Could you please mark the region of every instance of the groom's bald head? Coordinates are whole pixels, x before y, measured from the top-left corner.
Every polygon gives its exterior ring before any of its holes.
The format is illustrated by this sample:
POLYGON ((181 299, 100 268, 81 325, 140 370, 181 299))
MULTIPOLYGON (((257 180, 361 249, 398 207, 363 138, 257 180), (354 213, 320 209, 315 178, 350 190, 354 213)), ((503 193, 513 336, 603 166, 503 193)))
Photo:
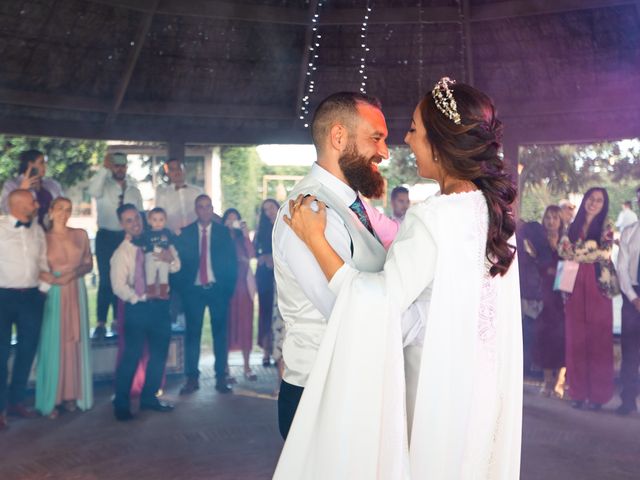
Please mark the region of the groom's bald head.
POLYGON ((359 103, 372 106, 381 110, 381 103, 377 98, 356 92, 339 92, 331 95, 323 100, 319 105, 315 111, 311 126, 314 145, 319 153, 324 149, 332 127, 337 124, 343 125, 352 135, 355 131, 360 114, 358 108, 359 103))

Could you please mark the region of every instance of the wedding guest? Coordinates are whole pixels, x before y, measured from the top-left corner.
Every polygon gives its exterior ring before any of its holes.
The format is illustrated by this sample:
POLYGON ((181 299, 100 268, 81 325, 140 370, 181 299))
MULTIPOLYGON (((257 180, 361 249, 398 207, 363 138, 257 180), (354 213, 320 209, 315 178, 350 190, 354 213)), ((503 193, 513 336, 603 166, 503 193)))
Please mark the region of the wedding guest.
POLYGON ((85 230, 67 227, 67 223, 72 213, 72 202, 64 197, 57 197, 51 204, 49 211, 50 230, 46 233, 47 247, 47 258, 52 276, 50 289, 47 296, 37 358, 36 397, 35 408, 43 415, 56 419, 60 409, 73 412, 77 407, 84 411, 90 409, 93 404, 93 389, 92 370, 90 362, 90 340, 86 290, 83 276, 92 271, 93 265, 89 239, 85 230))
MULTIPOLYGON (((125 204, 133 204, 138 210, 142 210, 142 196, 133 179, 127 176, 128 163, 126 153, 113 153, 105 156, 103 165, 91 180, 87 192, 96 199, 98 229, 95 240, 95 252, 99 275, 97 302, 97 326, 94 332, 94 338, 101 339, 106 336, 106 325, 109 308, 111 305, 113 318, 116 318, 116 297, 112 289, 110 278, 110 259, 125 237, 116 212, 119 207, 125 204)), ((116 330, 112 325, 112 331, 116 330)))
POLYGON ((638 369, 640 365, 640 266, 640 223, 636 222, 624 229, 620 239, 620 248, 616 265, 623 297, 622 315, 621 346, 622 360, 620 372, 621 394, 622 403, 615 412, 621 415, 626 415, 637 410, 636 399, 638 395, 638 369))
POLYGON ((570 200, 566 199, 559 200, 558 206, 561 208, 563 224, 568 227, 572 222, 574 218, 575 212, 575 206, 570 200))
POLYGON ((541 392, 545 396, 549 396, 553 393, 561 399, 564 394, 565 337, 564 330, 564 307, 561 292, 552 290, 554 283, 558 261, 558 245, 564 229, 560 207, 551 205, 546 208, 543 217, 542 222, 546 235, 546 241, 540 246, 540 250, 535 259, 541 281, 542 302, 543 308, 534 323, 535 329, 532 353, 532 359, 535 365, 543 369, 544 381, 541 392))
POLYGON ((615 225, 621 234, 626 227, 627 227, 638 221, 638 217, 632 208, 632 201, 624 201, 622 204, 622 208, 618 215, 615 225))
MULTIPOLYGON (((117 215, 126 236, 112 256, 110 274, 114 292, 125 304, 124 332, 126 339, 123 353, 116 371, 114 407, 114 415, 118 421, 127 421, 133 418, 130 408, 130 392, 134 376, 146 341, 149 353, 145 376, 145 380, 140 399, 140 409, 164 412, 172 411, 174 407, 169 403, 160 400, 155 396, 160 387, 169 347, 171 335, 171 322, 169 312, 169 301, 162 299, 149 299, 146 295, 145 268, 145 257, 142 248, 132 243, 142 234, 142 219, 136 206, 132 204, 125 204, 117 208, 117 215)), ((181 268, 180 257, 173 246, 156 254, 158 260, 168 263, 173 274, 181 268)))
POLYGON ((195 202, 195 208, 198 220, 184 228, 176 241, 182 261, 183 267, 174 284, 180 285, 186 313, 185 360, 186 381, 179 394, 190 394, 199 389, 199 363, 202 328, 205 309, 209 308, 215 360, 216 390, 220 393, 228 393, 232 391, 227 382, 228 349, 227 328, 229 303, 236 287, 238 265, 235 248, 228 228, 213 221, 214 216, 211 198, 206 195, 200 195, 195 202))
POLYGON ((278 202, 273 199, 267 199, 262 202, 260 210, 260 216, 257 230, 254 240, 254 244, 258 262, 256 277, 259 307, 258 332, 258 344, 263 348, 263 366, 269 366, 271 362, 270 358, 272 353, 272 324, 274 293, 275 289, 274 282, 274 266, 272 252, 272 230, 279 208, 278 202))
POLYGON ((579 266, 572 293, 568 294, 565 304, 566 362, 569 392, 575 408, 582 408, 586 404, 590 409, 599 410, 613 396, 613 335, 612 331, 613 315, 611 297, 616 294, 616 279, 611 260, 611 252, 613 241, 613 229, 607 218, 609 202, 607 191, 603 188, 597 187, 588 190, 584 196, 573 223, 569 226, 568 235, 563 237, 559 245, 559 254, 561 258, 578 262, 579 266))
POLYGON ((38 222, 42 227, 45 216, 49 209, 52 200, 64 194, 63 193, 60 184, 51 178, 46 177, 46 159, 44 153, 37 150, 28 150, 20 153, 19 160, 18 177, 7 180, 4 184, 0 200, 0 205, 5 213, 9 213, 8 202, 8 197, 11 192, 17 189, 30 190, 35 197, 39 204, 38 213, 38 222))
POLYGON ((29 190, 18 189, 11 192, 8 197, 9 215, 0 218, 0 301, 0 380, 0 431, 7 427, 6 413, 25 418, 32 418, 38 415, 24 405, 27 381, 38 344, 42 319, 44 296, 39 290, 46 291, 49 286, 44 282, 49 281, 45 234, 39 224, 33 222, 37 219, 38 203, 29 190), (8 388, 8 364, 13 324, 17 330, 17 342, 11 376, 11 383, 8 388))
POLYGON ((392 219, 400 224, 404 219, 406 212, 411 205, 409 197, 409 191, 406 187, 402 186, 396 186, 391 193, 391 203, 393 214, 392 219))
POLYGON ((147 298, 169 299, 169 275, 170 269, 168 264, 158 259, 156 255, 168 249, 174 244, 175 240, 174 234, 166 227, 167 216, 165 211, 159 207, 155 207, 148 212, 147 217, 147 224, 148 228, 144 229, 143 233, 139 238, 134 241, 135 245, 141 247, 145 253, 145 270, 147 290, 147 298))
POLYGON ((250 261, 255 255, 255 251, 249 236, 247 225, 242 219, 238 210, 231 208, 225 211, 222 218, 225 226, 229 229, 235 248, 238 266, 238 274, 234 293, 229 306, 228 337, 229 351, 242 350, 244 365, 244 377, 252 382, 258 379, 250 367, 249 359, 253 344, 253 322, 254 298, 256 291, 255 279, 250 266, 250 261))
POLYGON ((197 218, 194 208, 195 199, 204 192, 200 187, 186 183, 184 165, 180 159, 176 158, 170 158, 164 164, 163 169, 169 180, 169 185, 159 185, 156 190, 155 202, 156 206, 164 209, 167 215, 167 227, 172 231, 177 232, 181 229, 194 222, 197 218))
POLYGON ((536 372, 533 369, 532 351, 536 319, 543 308, 542 280, 537 265, 538 252, 543 255, 548 253, 544 246, 546 239, 545 230, 539 222, 519 222, 516 237, 518 254, 517 259, 519 267, 520 292, 523 344, 523 370, 525 376, 535 376, 536 372))
MULTIPOLYGON (((185 167, 183 161, 178 158, 169 158, 162 167, 170 183, 165 185, 159 185, 156 190, 155 200, 156 206, 162 208, 166 211, 168 228, 177 234, 181 229, 194 222, 197 218, 194 207, 195 199, 204 192, 200 187, 186 183, 185 176, 185 167)), ((184 327, 185 323, 184 310, 178 288, 172 288, 170 295, 170 309, 172 321, 184 327)))

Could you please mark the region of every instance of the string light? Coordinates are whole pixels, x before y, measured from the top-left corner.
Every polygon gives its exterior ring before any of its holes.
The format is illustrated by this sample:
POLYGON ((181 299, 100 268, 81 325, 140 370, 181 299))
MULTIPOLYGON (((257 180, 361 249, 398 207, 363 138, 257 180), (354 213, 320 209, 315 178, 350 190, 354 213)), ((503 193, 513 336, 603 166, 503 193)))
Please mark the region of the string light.
POLYGON ((365 14, 364 14, 359 36, 361 53, 359 70, 358 70, 360 77, 360 86, 359 91, 364 94, 366 94, 368 79, 366 68, 366 62, 367 54, 370 50, 367 44, 367 35, 368 31, 369 17, 372 11, 372 0, 367 0, 365 14))
POLYGON ((319 22, 321 9, 327 0, 318 0, 315 11, 311 19, 311 40, 308 49, 308 59, 306 68, 305 83, 305 89, 304 94, 301 100, 299 118, 305 128, 309 128, 309 123, 308 119, 310 111, 309 112, 310 96, 314 93, 315 85, 314 74, 317 70, 317 65, 319 58, 319 52, 322 36, 319 31, 319 22))
POLYGON ((462 72, 461 76, 465 82, 467 81, 466 62, 466 39, 464 23, 465 23, 465 17, 462 4, 462 1, 458 1, 458 11, 460 31, 460 60, 462 72))

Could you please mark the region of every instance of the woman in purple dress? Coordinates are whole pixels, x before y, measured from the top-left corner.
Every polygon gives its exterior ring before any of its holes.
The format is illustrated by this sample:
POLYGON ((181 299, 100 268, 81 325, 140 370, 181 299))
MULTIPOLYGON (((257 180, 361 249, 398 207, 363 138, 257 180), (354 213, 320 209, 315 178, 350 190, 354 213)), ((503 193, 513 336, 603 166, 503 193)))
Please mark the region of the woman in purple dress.
POLYGON ((258 343, 263 349, 263 366, 269 366, 271 361, 272 347, 272 322, 275 285, 274 276, 274 266, 272 254, 272 230, 279 208, 278 202, 273 199, 265 199, 261 206, 261 212, 257 230, 254 240, 254 245, 258 262, 256 277, 259 306, 258 343))
POLYGON ((573 401, 573 408, 582 408, 585 404, 595 410, 599 410, 603 404, 610 400, 614 391, 613 377, 614 371, 612 322, 613 324, 612 297, 616 292, 616 279, 611 260, 611 252, 613 241, 613 229, 607 218, 609 201, 607 191, 603 188, 596 187, 588 190, 584 196, 575 219, 568 229, 568 235, 562 238, 559 247, 560 258, 576 261, 579 265, 572 293, 568 294, 565 304, 566 360, 569 393, 573 401))
POLYGON ((546 208, 543 217, 542 222, 546 235, 546 242, 540 246, 536 261, 541 280, 541 284, 543 308, 535 322, 533 347, 532 354, 534 364, 541 368, 544 373, 544 382, 540 393, 548 397, 553 393, 561 399, 564 393, 564 372, 565 358, 564 307, 561 293, 553 290, 554 283, 559 256, 557 252, 558 244, 564 229, 560 207, 552 205, 546 208))
POLYGON ((244 375, 247 380, 254 381, 258 379, 250 367, 249 358, 253 345, 253 315, 254 305, 253 300, 255 293, 255 281, 250 266, 250 261, 255 255, 254 247, 249 237, 249 233, 246 222, 242 221, 240 213, 236 209, 230 208, 225 211, 222 219, 225 226, 230 229, 230 233, 235 246, 238 263, 238 274, 234 294, 230 301, 228 325, 228 345, 229 351, 242 350, 244 365, 244 375))

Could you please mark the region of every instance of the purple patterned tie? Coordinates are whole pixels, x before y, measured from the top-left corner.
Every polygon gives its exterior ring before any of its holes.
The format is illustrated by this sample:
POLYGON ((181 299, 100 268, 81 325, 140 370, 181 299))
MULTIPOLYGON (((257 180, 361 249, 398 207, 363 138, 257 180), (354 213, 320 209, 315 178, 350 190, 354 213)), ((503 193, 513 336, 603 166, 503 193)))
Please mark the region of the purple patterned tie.
POLYGON ((138 247, 136 253, 135 265, 134 282, 134 288, 135 292, 138 297, 142 297, 146 290, 145 274, 144 261, 145 260, 144 255, 142 248, 138 247))
POLYGON ((371 234, 375 236, 374 231, 369 219, 362 201, 358 195, 355 200, 349 207, 357 216, 360 221, 371 234))

